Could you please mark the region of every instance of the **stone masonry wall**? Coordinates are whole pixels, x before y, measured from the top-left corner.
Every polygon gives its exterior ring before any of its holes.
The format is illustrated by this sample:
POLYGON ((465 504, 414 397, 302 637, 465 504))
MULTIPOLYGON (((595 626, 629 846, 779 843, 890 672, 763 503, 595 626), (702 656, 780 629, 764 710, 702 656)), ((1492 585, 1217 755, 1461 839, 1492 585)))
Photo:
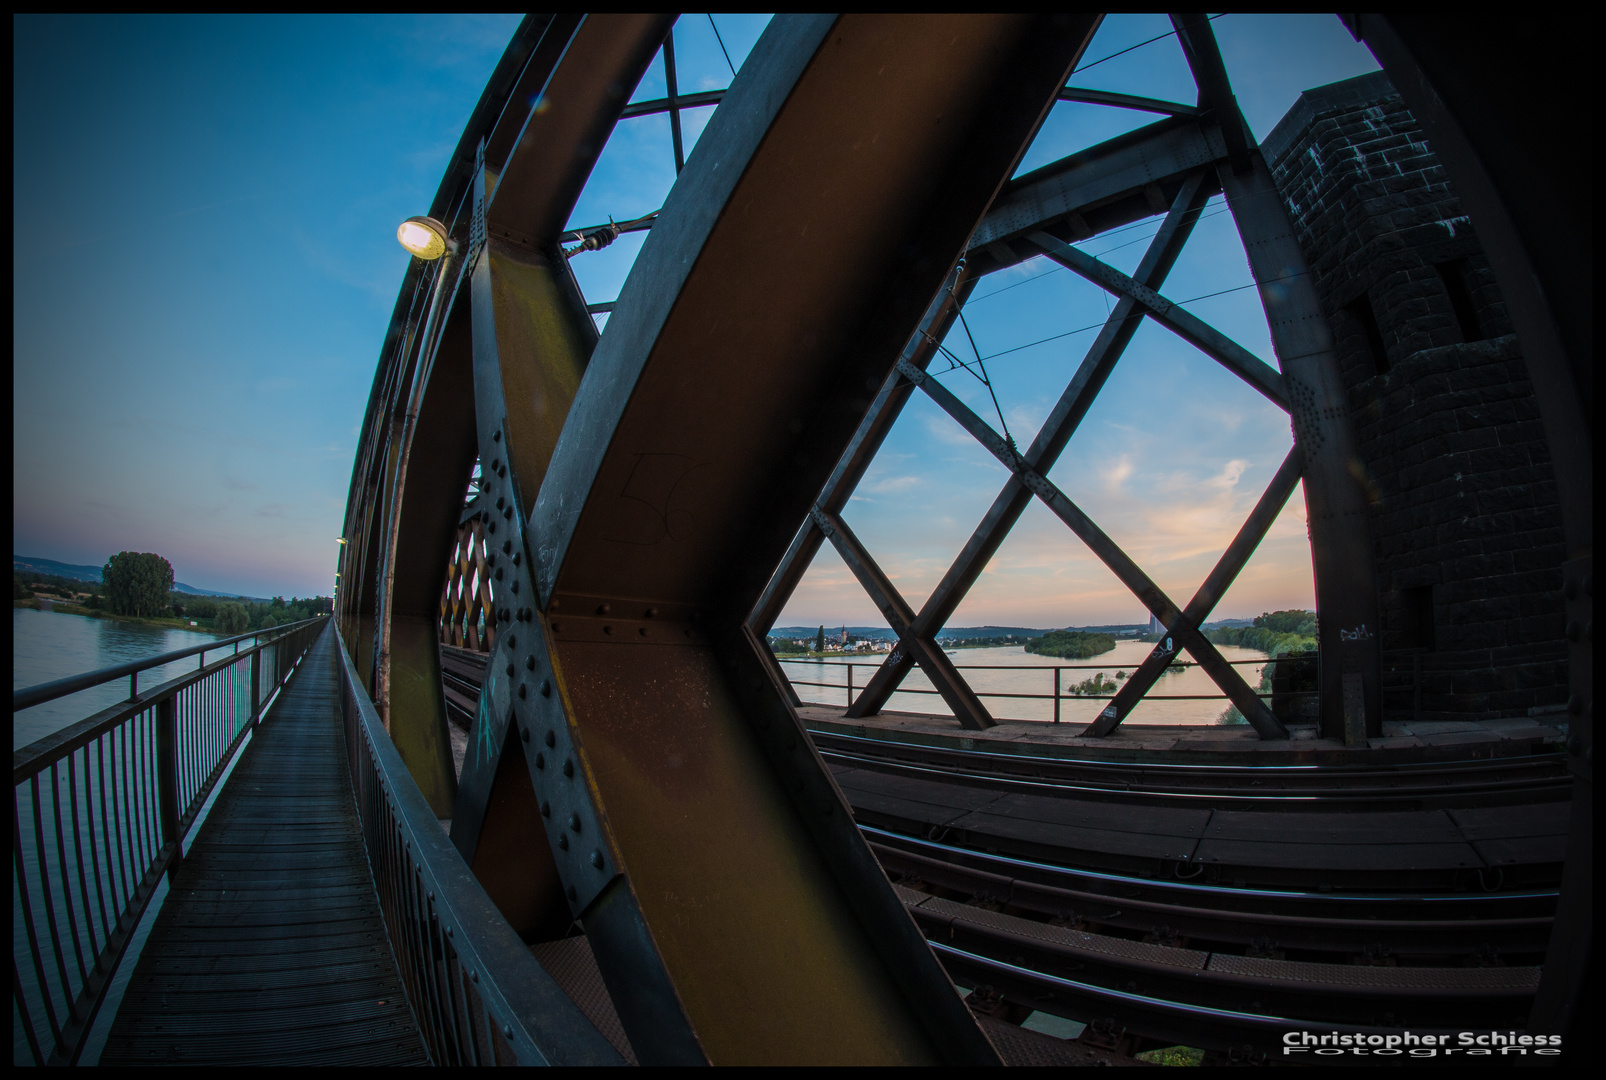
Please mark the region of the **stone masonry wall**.
POLYGON ((1520 347, 1478 238, 1417 123, 1380 72, 1307 92, 1267 139, 1263 149, 1293 217, 1334 332, 1372 503, 1371 533, 1378 571, 1384 655, 1386 720, 1440 720, 1545 713, 1567 698, 1560 567, 1565 550, 1550 456, 1520 347))

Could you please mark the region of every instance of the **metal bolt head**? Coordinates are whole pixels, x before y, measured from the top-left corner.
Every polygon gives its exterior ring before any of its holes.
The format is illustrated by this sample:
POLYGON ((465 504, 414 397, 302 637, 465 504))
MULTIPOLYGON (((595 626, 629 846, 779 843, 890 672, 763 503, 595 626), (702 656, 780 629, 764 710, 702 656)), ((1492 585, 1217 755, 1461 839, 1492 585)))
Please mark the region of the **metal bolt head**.
POLYGON ((504 1025, 502 1030, 505 1038, 511 1039, 513 1035, 512 1029, 510 1025, 504 1025))
POLYGON ((591 854, 590 860, 593 867, 600 870, 604 865, 604 859, 600 850, 594 850, 591 854))
POLYGON ((517 689, 517 694, 520 699, 525 699, 527 696, 527 686, 521 682, 517 689))
POLYGON ((551 693, 551 685, 550 680, 544 679, 540 688, 540 692, 543 697, 550 697, 551 693))
POLYGON ((577 901, 577 889, 571 884, 566 891, 566 895, 571 902, 577 901))
POLYGON ((510 661, 507 665, 506 670, 507 675, 511 677, 515 674, 515 665, 510 661))
POLYGON ((550 748, 555 747, 555 733, 549 729, 545 734, 544 739, 546 746, 550 748))
POLYGON ((529 733, 527 729, 521 731, 521 735, 522 741, 527 742, 529 741, 529 733))
POLYGON ((543 817, 550 818, 551 814, 550 801, 542 801, 540 808, 540 812, 543 817))
POLYGON ((577 813, 571 813, 568 824, 570 830, 577 834, 581 831, 582 825, 580 817, 577 813))
POLYGON ((544 770, 544 753, 538 752, 535 759, 535 763, 538 770, 544 770))
POLYGON ((565 759, 563 766, 563 772, 566 777, 572 778, 574 774, 574 768, 572 759, 565 759))
POLYGON ((569 841, 566 833, 560 833, 557 843, 560 850, 567 851, 569 848, 569 841))
POLYGON ((531 655, 526 658, 525 665, 526 669, 531 671, 535 670, 536 665, 535 656, 531 655))

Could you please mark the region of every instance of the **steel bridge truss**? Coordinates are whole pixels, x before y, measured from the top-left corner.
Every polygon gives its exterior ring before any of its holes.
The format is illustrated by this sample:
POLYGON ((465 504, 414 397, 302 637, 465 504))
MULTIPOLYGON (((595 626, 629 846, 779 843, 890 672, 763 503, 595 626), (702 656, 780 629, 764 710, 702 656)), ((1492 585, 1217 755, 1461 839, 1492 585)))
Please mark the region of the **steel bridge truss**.
POLYGON ((1365 493, 1348 469, 1354 443, 1329 331, 1278 192, 1242 118, 1204 16, 1173 17, 1200 92, 1193 106, 1066 87, 1100 16, 778 17, 725 92, 680 96, 673 79, 672 16, 533 15, 521 26, 469 122, 429 214, 449 225, 456 246, 435 263, 410 263, 370 397, 348 504, 337 613, 356 670, 401 758, 482 886, 526 943, 551 939, 579 919, 640 1061, 998 1061, 889 884, 798 716, 791 690, 763 639, 821 543, 829 539, 899 635, 899 647, 851 707, 852 716, 876 712, 917 663, 967 728, 993 722, 934 640, 1032 498, 1041 499, 1166 626, 1167 636, 1091 729, 1108 735, 1182 648, 1190 652, 1265 739, 1287 732, 1199 630, 1299 482, 1305 485, 1321 624, 1323 733, 1355 742, 1380 731, 1380 667, 1365 493), (1181 607, 1046 477, 1145 317, 1186 340, 1290 413, 1296 446, 1211 574, 1181 607), (1042 254, 1112 293, 1115 309, 1033 444, 1018 451, 925 370, 980 277, 1042 254), (931 599, 916 613, 841 519, 843 506, 914 390, 928 394, 1012 474, 931 599), (569 269, 569 255, 611 243, 621 226, 566 232, 568 218, 616 122, 667 111, 680 178, 660 212, 624 226, 651 230, 617 301, 588 305, 569 269), (1223 192, 1244 241, 1280 363, 1273 367, 1165 298, 1161 289, 1207 198, 1223 192), (1153 110, 1165 119, 1012 181, 1015 168, 1057 99, 1153 110), (462 772, 453 770, 439 651, 441 640, 491 655, 462 772), (1130 278, 1072 246, 1100 232, 1159 214, 1164 222, 1130 278), (679 110, 722 101, 688 160, 679 137, 679 110), (661 46, 669 97, 626 104, 661 46), (590 314, 612 312, 600 340, 590 314))

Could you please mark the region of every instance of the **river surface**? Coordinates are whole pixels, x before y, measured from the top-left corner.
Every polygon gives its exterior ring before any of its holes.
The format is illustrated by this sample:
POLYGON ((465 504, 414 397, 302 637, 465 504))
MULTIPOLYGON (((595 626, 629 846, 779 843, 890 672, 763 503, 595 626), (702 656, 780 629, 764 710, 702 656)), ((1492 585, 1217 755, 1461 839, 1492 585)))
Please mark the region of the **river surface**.
MULTIPOLYGON (((1108 703, 1107 699, 1069 696, 1072 687, 1101 673, 1111 681, 1122 671, 1130 675, 1155 646, 1149 642, 1122 640, 1109 652, 1090 659, 1068 660, 1028 653, 1020 646, 950 650, 949 657, 995 718, 1052 720, 1055 668, 1060 668, 1060 721, 1089 724, 1108 703), (1001 697, 994 694, 1039 694, 1043 698, 1001 697)), ((1180 725, 1212 725, 1231 705, 1208 675, 1196 666, 1164 675, 1124 723, 1180 725), (1164 696, 1209 695, 1204 700, 1163 700, 1164 696)), ((855 694, 866 685, 886 654, 873 654, 858 658, 780 661, 802 700, 841 707, 846 703, 849 662, 855 694)), ((887 710, 953 715, 919 667, 915 668, 886 705, 887 710)), ((1267 655, 1257 650, 1217 645, 1223 657, 1234 665, 1250 686, 1258 686, 1267 655)), ((1185 652, 1180 659, 1192 661, 1185 652)))
MULTIPOLYGON (((13 691, 73 675, 199 645, 218 636, 206 631, 190 631, 24 608, 13 608, 13 691)), ((14 714, 14 751, 129 697, 129 679, 123 678, 14 714)), ((139 676, 139 689, 145 690, 199 668, 199 655, 144 672, 139 676)))

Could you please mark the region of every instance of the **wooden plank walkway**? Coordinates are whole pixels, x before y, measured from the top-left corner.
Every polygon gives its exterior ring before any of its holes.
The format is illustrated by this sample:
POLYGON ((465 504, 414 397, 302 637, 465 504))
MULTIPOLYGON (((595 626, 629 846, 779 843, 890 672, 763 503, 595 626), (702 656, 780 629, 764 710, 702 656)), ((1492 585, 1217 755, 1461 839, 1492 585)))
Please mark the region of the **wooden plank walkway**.
POLYGON ((187 854, 140 957, 100 1060, 103 1065, 187 1064, 372 1065, 428 1063, 385 932, 352 798, 340 715, 334 634, 327 629, 257 731, 187 854))

